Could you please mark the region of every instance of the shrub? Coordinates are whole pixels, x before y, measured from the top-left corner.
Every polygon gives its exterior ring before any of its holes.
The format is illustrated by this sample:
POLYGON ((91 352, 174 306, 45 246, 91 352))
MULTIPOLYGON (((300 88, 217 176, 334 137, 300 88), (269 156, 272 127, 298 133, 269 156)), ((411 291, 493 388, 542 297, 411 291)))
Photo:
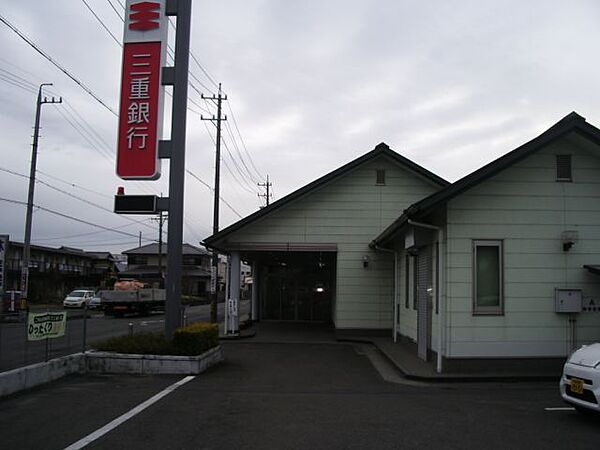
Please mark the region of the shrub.
POLYGON ((178 328, 174 334, 173 340, 169 341, 162 333, 138 333, 131 335, 116 336, 108 339, 92 343, 91 347, 96 350, 123 353, 189 356, 198 355, 218 345, 218 326, 214 324, 198 322, 185 327, 178 328))
POLYGON ((104 340, 92 343, 91 347, 97 350, 122 353, 141 354, 158 354, 162 355, 169 354, 173 351, 171 344, 162 333, 143 332, 130 335, 115 336, 104 340))
POLYGON ((218 325, 209 323, 199 322, 175 330, 173 338, 173 346, 185 355, 195 355, 200 354, 218 345, 218 325))

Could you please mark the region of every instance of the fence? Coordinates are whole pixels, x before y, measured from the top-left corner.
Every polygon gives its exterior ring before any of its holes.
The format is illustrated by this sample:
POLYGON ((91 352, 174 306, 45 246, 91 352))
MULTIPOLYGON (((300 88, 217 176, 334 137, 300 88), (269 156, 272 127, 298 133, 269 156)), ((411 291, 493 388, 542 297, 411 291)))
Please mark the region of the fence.
POLYGON ((94 324, 88 318, 84 319, 83 311, 75 313, 67 312, 67 323, 64 336, 36 341, 29 341, 27 330, 27 317, 26 313, 16 314, 0 314, 0 372, 62 356, 82 351, 86 344, 85 340, 87 332, 86 327, 94 324))
MULTIPOLYGON (((0 372, 87 350, 92 342, 114 336, 137 332, 164 331, 164 313, 156 312, 144 317, 129 315, 122 317, 105 316, 101 310, 67 310, 67 322, 64 336, 41 341, 27 341, 27 315, 9 314, 0 313, 0 372)), ((209 320, 209 305, 204 303, 199 305, 183 305, 181 311, 181 323, 209 320)), ((250 308, 249 301, 242 301, 240 311, 246 314, 250 308)), ((218 304, 218 315, 220 321, 223 317, 223 303, 218 304)), ((64 311, 56 308, 47 312, 64 311)), ((35 312, 45 312, 45 310, 39 310, 35 312)))

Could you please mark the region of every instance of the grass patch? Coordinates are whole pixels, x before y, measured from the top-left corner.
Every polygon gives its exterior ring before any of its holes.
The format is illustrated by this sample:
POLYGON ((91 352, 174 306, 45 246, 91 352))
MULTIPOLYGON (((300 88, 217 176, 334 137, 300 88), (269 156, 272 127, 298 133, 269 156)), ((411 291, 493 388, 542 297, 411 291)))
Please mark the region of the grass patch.
POLYGON ((94 350, 120 353, 188 356, 193 356, 201 354, 218 345, 218 328, 216 324, 204 323, 200 322, 176 329, 173 340, 169 340, 160 332, 137 333, 130 335, 118 336, 95 342, 90 345, 94 350))

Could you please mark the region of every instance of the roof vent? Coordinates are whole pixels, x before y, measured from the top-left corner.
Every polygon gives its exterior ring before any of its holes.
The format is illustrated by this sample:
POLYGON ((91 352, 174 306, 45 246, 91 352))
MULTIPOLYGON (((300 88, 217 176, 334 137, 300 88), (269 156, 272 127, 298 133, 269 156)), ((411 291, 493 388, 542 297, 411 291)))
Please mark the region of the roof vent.
POLYGON ((572 181, 572 172, 571 155, 556 155, 556 181, 568 182, 572 181))

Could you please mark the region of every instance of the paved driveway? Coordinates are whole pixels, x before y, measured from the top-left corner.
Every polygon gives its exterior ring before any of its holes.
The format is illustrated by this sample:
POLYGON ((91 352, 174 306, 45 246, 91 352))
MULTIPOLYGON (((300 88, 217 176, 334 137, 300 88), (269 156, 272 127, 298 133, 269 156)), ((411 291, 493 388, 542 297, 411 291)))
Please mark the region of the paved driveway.
MULTIPOLYGON (((246 449, 428 448, 468 448, 487 449, 528 448, 596 448, 600 439, 600 422, 567 410, 546 411, 545 407, 562 407, 555 383, 495 383, 435 385, 390 383, 385 381, 366 356, 369 347, 344 344, 285 344, 253 343, 225 343, 227 362, 188 382, 129 420, 92 443, 88 448, 109 449, 246 449)), ((74 377, 0 401, 0 448, 63 448, 89 434, 176 381, 182 377, 74 377)))

